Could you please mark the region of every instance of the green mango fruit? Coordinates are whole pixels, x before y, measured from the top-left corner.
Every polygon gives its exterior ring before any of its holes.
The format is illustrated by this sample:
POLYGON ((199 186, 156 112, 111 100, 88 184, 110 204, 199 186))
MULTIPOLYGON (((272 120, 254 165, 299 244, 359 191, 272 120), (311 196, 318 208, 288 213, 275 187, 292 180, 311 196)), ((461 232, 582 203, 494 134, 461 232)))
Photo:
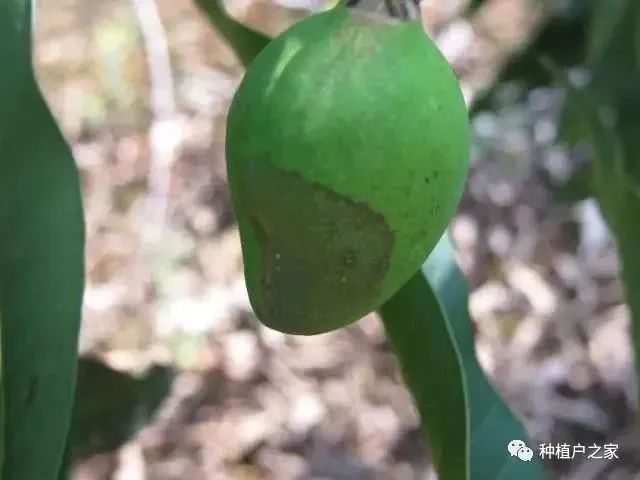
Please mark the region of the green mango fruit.
POLYGON ((371 24, 353 16, 345 6, 340 6, 302 20, 268 44, 249 67, 235 95, 228 116, 226 144, 227 166, 232 202, 239 223, 247 288, 254 312, 265 325, 286 333, 310 335, 343 327, 382 305, 414 274, 443 233, 456 208, 466 180, 470 142, 468 115, 458 81, 443 56, 418 23, 371 24))

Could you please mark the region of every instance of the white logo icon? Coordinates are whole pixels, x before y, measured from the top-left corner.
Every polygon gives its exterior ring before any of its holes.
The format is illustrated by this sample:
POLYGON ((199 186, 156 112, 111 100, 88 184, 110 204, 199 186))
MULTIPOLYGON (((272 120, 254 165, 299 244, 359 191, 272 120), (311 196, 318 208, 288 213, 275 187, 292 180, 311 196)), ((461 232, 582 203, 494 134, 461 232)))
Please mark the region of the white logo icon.
POLYGON ((508 443, 507 449, 511 456, 517 456, 519 450, 523 448, 526 448, 526 444, 521 440, 513 440, 508 443))
POLYGON ((527 462, 531 461, 533 457, 533 450, 525 446, 521 448, 520 448, 517 453, 518 458, 522 460, 523 461, 527 462))
POLYGON ((532 460, 533 456, 533 450, 527 447, 523 440, 512 440, 507 444, 507 449, 511 456, 517 456, 520 460, 528 462, 532 460))

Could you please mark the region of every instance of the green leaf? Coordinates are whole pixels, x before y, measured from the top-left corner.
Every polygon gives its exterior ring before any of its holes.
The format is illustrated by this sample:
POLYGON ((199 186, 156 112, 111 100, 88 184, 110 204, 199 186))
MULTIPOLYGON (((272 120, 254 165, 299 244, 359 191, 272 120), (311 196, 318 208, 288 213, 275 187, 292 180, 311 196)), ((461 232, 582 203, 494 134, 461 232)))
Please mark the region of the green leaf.
POLYGON ((29 3, 23 0, 5 0, 0 3, 0 59, 3 65, 11 67, 2 69, 0 84, 0 143, 6 130, 6 126, 11 123, 11 115, 18 99, 17 95, 30 71, 30 50, 31 46, 30 31, 31 13, 29 3))
MULTIPOLYGON (((596 95, 600 102, 608 104, 614 108, 621 119, 637 119, 640 114, 640 91, 637 87, 640 83, 640 71, 637 61, 638 57, 635 45, 638 12, 639 8, 636 0, 617 0, 612 11, 617 12, 614 24, 610 26, 610 30, 601 42, 597 54, 591 56, 589 63, 591 71, 590 95, 596 95)), ((610 9, 609 0, 604 0, 602 8, 604 12, 597 14, 593 21, 597 23, 597 18, 606 18, 610 9)))
POLYGON ((441 480, 507 480, 514 479, 531 480, 544 478, 543 468, 537 460, 537 448, 528 441, 525 430, 494 390, 476 359, 471 322, 468 311, 468 293, 465 279, 456 262, 448 237, 444 236, 429 257, 423 268, 393 297, 382 308, 380 312, 391 344, 396 354, 419 411, 424 432, 429 441, 434 464, 441 480), (513 439, 523 440, 535 452, 532 462, 525 462, 508 454, 506 445, 513 439))
POLYGON ((145 425, 149 422, 170 391, 174 373, 170 368, 158 365, 154 365, 139 377, 115 370, 97 359, 87 357, 80 359, 72 424, 68 445, 70 460, 114 450, 126 442, 145 425))
POLYGON ((636 20, 635 41, 636 57, 637 63, 637 67, 640 68, 640 8, 636 10, 636 20))
POLYGON ((595 62, 602 57, 615 34, 620 27, 626 13, 629 2, 635 0, 594 0, 592 3, 591 19, 589 27, 588 50, 588 56, 591 62, 595 62))
POLYGON ((593 172, 592 179, 594 192, 599 202, 603 215, 614 235, 622 262, 622 275, 632 318, 632 339, 635 353, 636 371, 640 372, 640 263, 637 256, 637 244, 640 237, 640 189, 629 168, 630 165, 637 165, 637 159, 627 159, 624 155, 637 154, 636 149, 625 143, 624 137, 640 136, 640 128, 631 126, 632 130, 616 129, 610 121, 605 120, 601 107, 593 101, 594 96, 588 91, 578 89, 571 82, 553 63, 546 60, 545 62, 558 80, 566 89, 569 97, 580 110, 588 128, 587 140, 593 148, 593 172))
POLYGON ((640 120, 626 122, 618 128, 624 152, 625 169, 630 182, 632 183, 636 190, 640 189, 640 120))
POLYGON ((206 15, 211 23, 225 38, 231 46, 242 64, 247 67, 270 40, 269 36, 254 30, 240 23, 228 15, 225 10, 221 0, 195 0, 196 4, 206 15))
MULTIPOLYGON (((589 130, 588 123, 582 114, 580 107, 576 104, 572 96, 565 99, 560 113, 560 117, 558 121, 558 142, 569 145, 574 145, 579 144, 587 138, 589 130)), ((551 186, 552 192, 555 200, 567 204, 579 202, 593 196, 592 175, 592 165, 589 160, 578 167, 567 181, 560 185, 555 185, 551 186)))
POLYGON ((469 478, 469 462, 468 421, 463 374, 455 342, 445 320, 439 303, 422 271, 418 271, 380 310, 389 341, 400 362, 404 376, 410 388, 420 414, 422 428, 429 443, 432 460, 442 480, 469 478))
POLYGON ((577 144, 586 137, 588 130, 585 120, 582 116, 580 109, 575 105, 571 98, 566 98, 562 106, 560 113, 560 117, 558 121, 558 140, 562 143, 573 145, 577 144))
POLYGON ((31 2, 26 0, 1 1, 0 12, 0 63, 3 67, 0 77, 0 201, 0 307, 2 346, 3 463, 1 473, 3 480, 43 480, 55 478, 61 461, 71 413, 76 366, 77 337, 80 318, 83 287, 84 230, 78 173, 69 149, 46 106, 31 72, 30 44, 31 2))
POLYGON ((574 86, 568 76, 551 60, 543 57, 542 63, 566 89, 568 101, 582 119, 587 142, 592 147, 594 160, 592 175, 591 175, 594 191, 609 222, 614 227, 621 222, 620 217, 622 213, 619 209, 625 196, 625 192, 630 184, 625 168, 622 143, 618 134, 609 121, 605 121, 605 108, 595 100, 595 95, 586 93, 574 86))

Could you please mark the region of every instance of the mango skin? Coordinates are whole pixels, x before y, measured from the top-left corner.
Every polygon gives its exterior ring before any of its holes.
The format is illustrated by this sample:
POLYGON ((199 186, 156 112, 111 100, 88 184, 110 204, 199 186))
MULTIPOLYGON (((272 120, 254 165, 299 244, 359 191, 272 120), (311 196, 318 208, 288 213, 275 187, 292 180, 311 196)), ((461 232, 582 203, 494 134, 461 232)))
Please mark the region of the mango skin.
POLYGON ((256 58, 244 76, 232 102, 227 121, 226 154, 231 197, 240 231, 247 288, 254 312, 265 325, 285 333, 309 335, 330 331, 347 325, 381 306, 415 273, 442 235, 459 202, 467 176, 470 141, 468 114, 456 76, 419 23, 393 25, 369 24, 352 17, 347 8, 339 4, 333 10, 306 18, 273 40, 256 58))

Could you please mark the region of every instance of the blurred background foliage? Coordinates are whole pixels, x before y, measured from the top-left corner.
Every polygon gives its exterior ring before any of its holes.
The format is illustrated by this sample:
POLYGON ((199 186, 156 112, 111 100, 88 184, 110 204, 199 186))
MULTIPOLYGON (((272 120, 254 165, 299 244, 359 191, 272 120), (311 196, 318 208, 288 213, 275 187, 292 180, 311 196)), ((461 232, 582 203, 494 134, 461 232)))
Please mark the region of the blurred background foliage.
MULTIPOLYGON (((371 316, 343 331, 310 338, 286 337, 256 324, 244 290, 238 237, 228 199, 224 159, 224 113, 244 70, 221 34, 212 30, 191 0, 160 1, 142 0, 58 0, 41 3, 36 28, 36 68, 45 96, 72 147, 81 172, 87 221, 87 284, 80 349, 79 395, 68 455, 71 479, 397 479, 434 478, 428 452, 420 437, 417 418, 379 323, 371 316)), ((473 115, 474 149, 467 191, 451 229, 460 262, 470 283, 470 307, 479 362, 538 443, 618 443, 620 459, 551 461, 547 465, 558 479, 632 479, 640 467, 640 438, 636 424, 637 396, 619 256, 635 249, 637 213, 629 207, 640 182, 640 68, 640 8, 634 0, 486 0, 414 3, 398 1, 362 0, 353 7, 382 21, 420 16, 458 74, 473 115), (613 178, 603 186, 593 179, 597 164, 608 171, 617 158, 594 158, 614 138, 623 153, 629 198, 597 203, 622 188, 613 178), (540 58, 550 60, 595 105, 588 112, 566 99, 575 96, 540 58), (622 232, 629 240, 616 245, 611 234, 622 232), (592 116, 606 139, 595 136, 592 116), (612 224, 619 211, 627 214, 612 224)), ((239 0, 226 3, 230 13, 258 32, 275 35, 309 12, 327 6, 323 0, 239 0)), ((640 267, 632 255, 623 272, 637 280, 640 267)))

